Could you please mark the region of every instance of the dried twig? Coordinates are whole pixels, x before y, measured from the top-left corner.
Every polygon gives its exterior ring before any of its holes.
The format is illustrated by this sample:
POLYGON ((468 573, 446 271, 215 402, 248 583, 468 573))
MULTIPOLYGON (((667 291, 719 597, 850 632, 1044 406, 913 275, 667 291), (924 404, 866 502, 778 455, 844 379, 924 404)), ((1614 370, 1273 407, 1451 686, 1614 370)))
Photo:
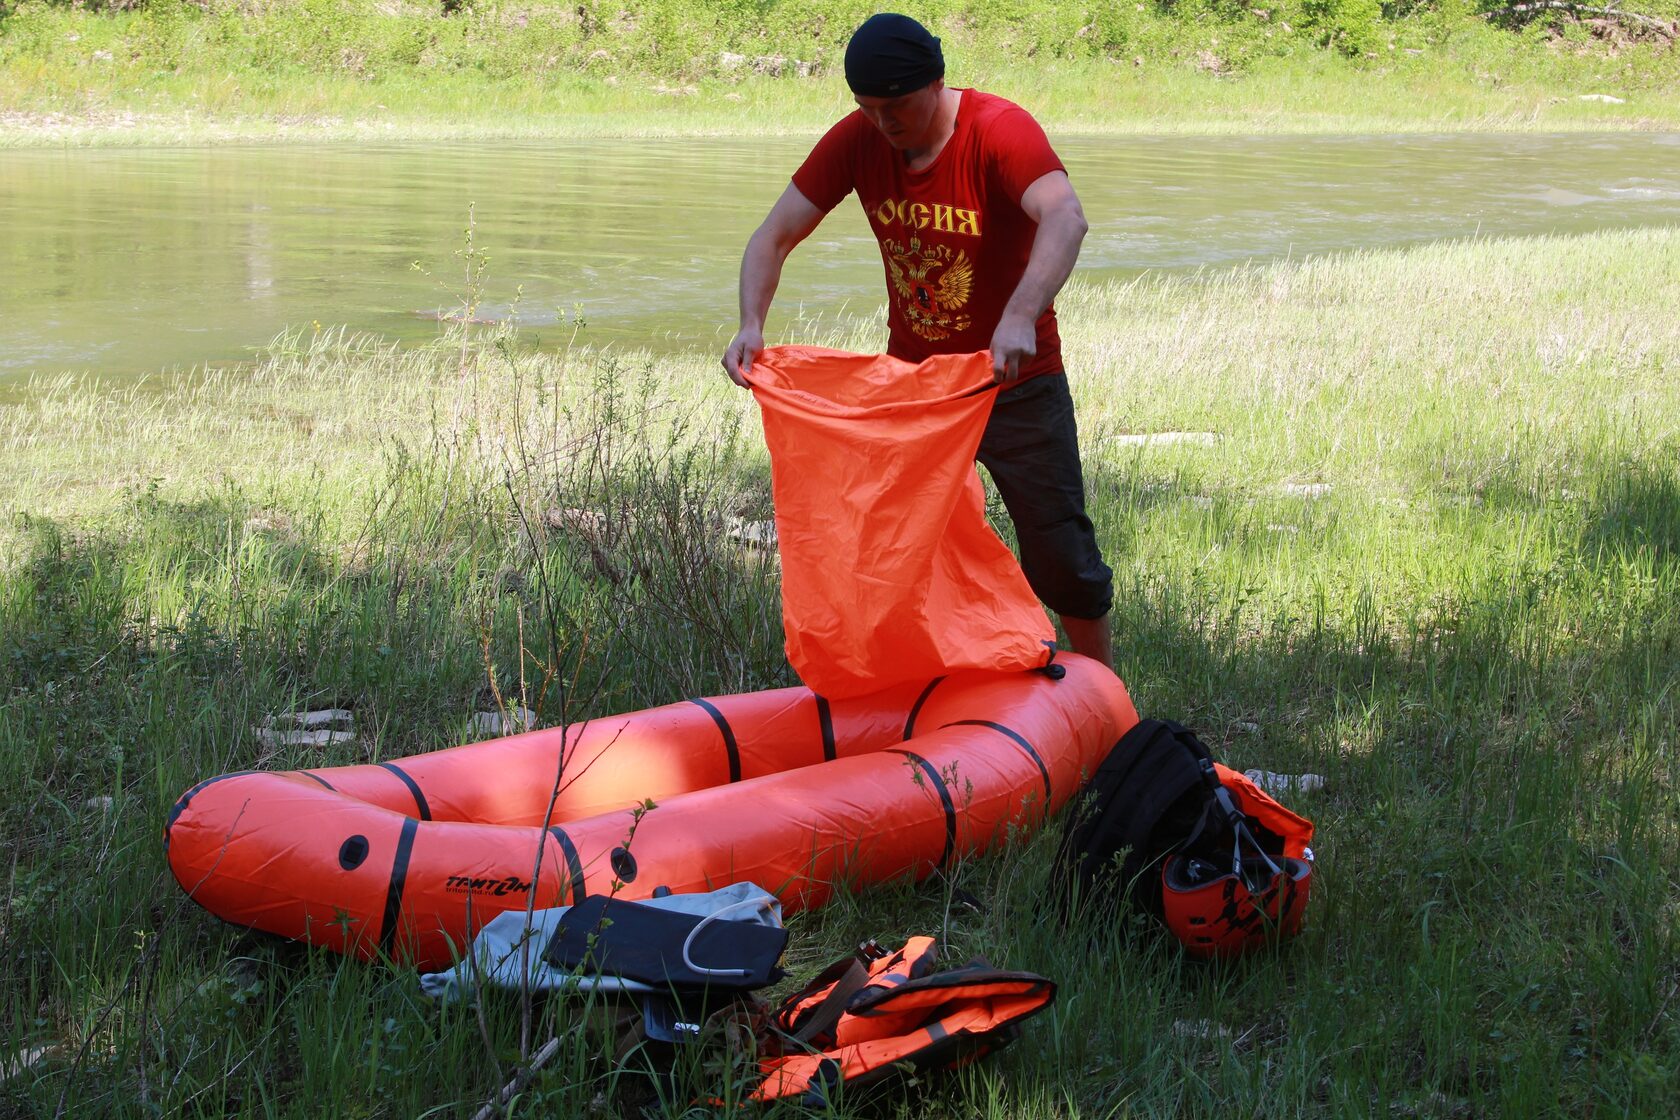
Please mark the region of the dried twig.
POLYGON ((474 1116, 473 1120, 490 1120, 505 1109, 508 1103, 531 1082, 538 1070, 555 1056, 560 1047, 562 1035, 550 1038, 531 1059, 528 1064, 516 1070, 512 1078, 501 1089, 493 1100, 481 1108, 474 1116))

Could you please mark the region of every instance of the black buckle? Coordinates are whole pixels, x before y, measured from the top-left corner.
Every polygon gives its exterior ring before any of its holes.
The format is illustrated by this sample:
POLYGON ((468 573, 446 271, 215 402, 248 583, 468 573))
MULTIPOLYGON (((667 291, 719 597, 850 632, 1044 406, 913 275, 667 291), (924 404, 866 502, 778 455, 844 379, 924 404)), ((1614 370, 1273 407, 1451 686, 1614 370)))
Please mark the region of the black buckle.
POLYGON ((1054 660, 1058 650, 1054 642, 1045 640, 1044 644, 1048 651, 1047 662, 1035 670, 1052 680, 1059 681, 1065 678, 1066 674, 1065 666, 1055 664, 1054 660))

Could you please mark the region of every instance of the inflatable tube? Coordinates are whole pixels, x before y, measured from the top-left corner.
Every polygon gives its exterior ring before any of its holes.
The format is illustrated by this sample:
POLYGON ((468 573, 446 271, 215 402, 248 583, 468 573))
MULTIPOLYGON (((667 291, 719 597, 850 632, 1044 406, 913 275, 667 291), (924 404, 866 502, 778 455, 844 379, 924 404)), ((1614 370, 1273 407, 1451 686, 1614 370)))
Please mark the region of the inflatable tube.
POLYGON ((971 671, 832 703, 802 688, 702 699, 370 765, 283 772, 238 772, 202 781, 177 800, 164 827, 167 858, 175 878, 194 900, 224 920, 367 958, 384 956, 432 970, 453 963, 481 924, 506 910, 551 907, 617 888, 620 898, 645 898, 659 885, 687 893, 748 879, 773 890, 790 910, 819 904, 840 884, 859 885, 930 873, 964 854, 981 852, 1012 829, 1030 829, 1069 798, 1138 717, 1119 679, 1093 660, 1064 654, 1065 675, 971 671), (632 808, 653 800, 631 838, 632 808))

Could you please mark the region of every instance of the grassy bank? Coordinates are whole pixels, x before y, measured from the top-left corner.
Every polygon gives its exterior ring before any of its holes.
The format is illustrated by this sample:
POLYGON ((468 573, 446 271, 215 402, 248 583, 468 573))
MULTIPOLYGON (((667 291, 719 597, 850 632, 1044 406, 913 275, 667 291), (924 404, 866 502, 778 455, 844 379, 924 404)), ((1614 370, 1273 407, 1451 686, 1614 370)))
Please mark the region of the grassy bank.
MULTIPOLYGON (((1042 913, 1048 848, 1035 842, 961 868, 950 882, 872 892, 795 921, 798 975, 863 937, 938 932, 958 960, 976 953, 1060 979, 1062 999, 1007 1056, 928 1089, 915 1116, 1673 1115, 1680 1106, 1680 798, 1675 761, 1680 675, 1680 233, 1449 244, 1071 291, 1060 303, 1076 373, 1094 522, 1118 576, 1118 662, 1143 711, 1190 721, 1236 766, 1324 774, 1326 789, 1294 800, 1318 821, 1320 862, 1309 931, 1284 952, 1220 971, 1187 967, 1161 945, 1095 929, 1064 937, 1042 913), (1216 442, 1139 442, 1137 432, 1213 432, 1216 442), (979 897, 979 912, 951 903, 953 885, 979 897)), ((751 403, 722 382, 711 360, 528 354, 456 335, 435 348, 393 349, 322 333, 288 340, 250 377, 202 376, 163 395, 62 382, 0 410, 0 468, 12 483, 0 601, 0 829, 10 861, 0 921, 0 1114, 464 1117, 500 1083, 521 1048, 517 1000, 485 1000, 483 1015, 427 1005, 409 975, 275 945, 221 926, 183 902, 163 866, 158 826, 176 793, 226 769, 389 758, 458 741, 491 697, 537 699, 545 665, 567 684, 573 717, 784 682, 772 568, 736 548, 720 526, 767 513, 767 473, 751 403), (320 747, 264 748, 251 729, 267 714, 334 705, 353 708, 357 740, 320 747)), ((572 1037, 514 1115, 615 1115, 639 1099, 588 1038, 572 1037)), ((576 1021, 575 1007, 537 1008, 536 1039, 576 1021)), ((717 1072, 691 1071, 691 1088, 716 1088, 717 1072)))
MULTIPOLYGON (((839 73, 845 35, 871 8, 850 2, 740 4, 643 0, 619 6, 519 3, 443 12, 434 6, 402 1, 376 7, 344 0, 265 2, 153 0, 137 10, 107 11, 28 3, 0 16, 0 144, 147 144, 290 139, 417 139, 818 131, 850 106, 839 73)), ((1651 24, 1549 11, 1518 28, 1490 4, 1386 5, 1370 0, 1283 0, 1260 8, 1220 3, 1092 5, 1057 1, 1042 4, 932 3, 917 9, 944 37, 952 81, 992 89, 1028 103, 1055 130, 1097 132, 1277 132, 1680 127, 1680 51, 1674 50, 1676 0, 1650 0, 1651 24)))

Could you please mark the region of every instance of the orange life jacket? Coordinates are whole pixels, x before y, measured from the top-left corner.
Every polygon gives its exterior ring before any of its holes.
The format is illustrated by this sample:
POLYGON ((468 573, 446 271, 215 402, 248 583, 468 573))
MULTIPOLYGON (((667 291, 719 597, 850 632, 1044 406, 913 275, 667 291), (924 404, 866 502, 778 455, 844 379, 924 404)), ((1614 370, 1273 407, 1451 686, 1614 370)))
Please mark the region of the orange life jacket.
POLYGON ((751 1096, 756 1102, 795 1097, 808 1105, 823 1105, 840 1085, 853 1089, 906 1067, 917 1070, 960 1067, 1007 1044, 1019 1036, 1019 1024, 1054 1001, 1054 982, 1034 973, 996 970, 980 959, 960 968, 938 971, 934 966, 936 947, 932 937, 912 937, 902 949, 889 953, 868 942, 853 956, 838 961, 779 1006, 772 1019, 781 1052, 760 1062, 764 1080, 751 1096))

